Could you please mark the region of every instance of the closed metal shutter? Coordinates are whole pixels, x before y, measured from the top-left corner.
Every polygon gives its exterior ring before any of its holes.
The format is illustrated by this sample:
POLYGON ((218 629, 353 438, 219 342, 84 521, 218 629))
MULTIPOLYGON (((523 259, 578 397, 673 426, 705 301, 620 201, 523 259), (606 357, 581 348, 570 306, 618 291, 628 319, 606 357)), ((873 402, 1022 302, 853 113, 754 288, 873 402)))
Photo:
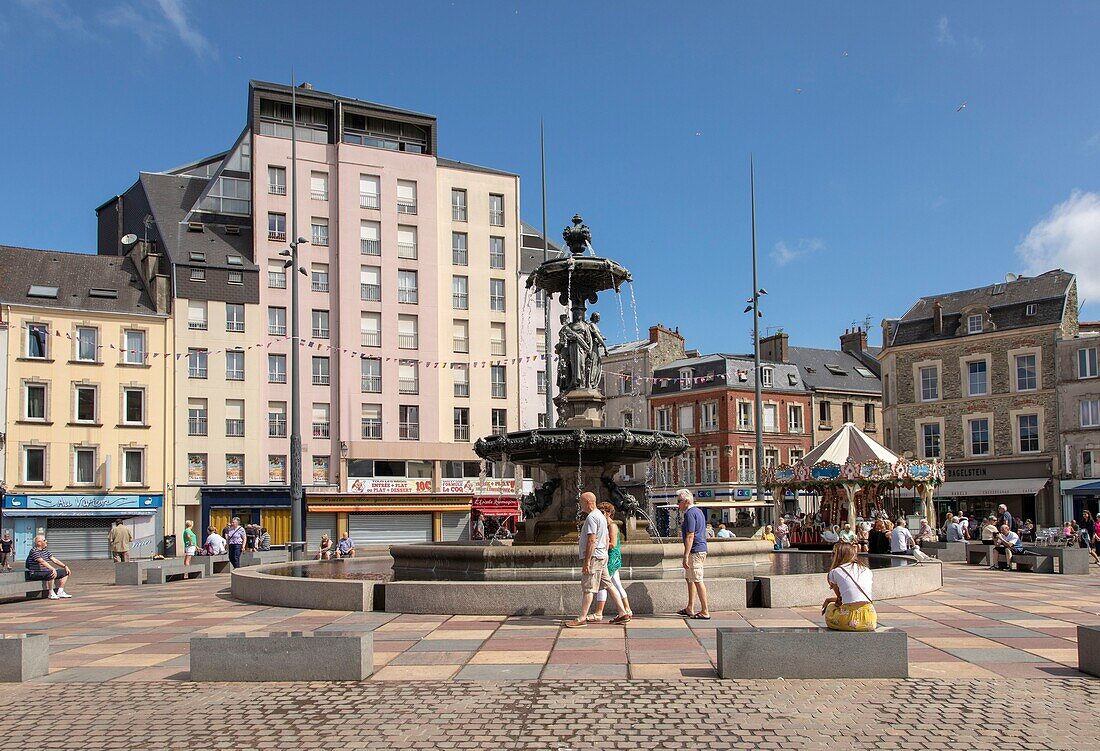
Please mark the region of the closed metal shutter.
POLYGON ((354 513, 349 515, 349 534, 356 546, 377 545, 401 543, 432 542, 432 513, 354 513))
POLYGON ((442 515, 442 531, 443 541, 464 541, 470 539, 469 530, 470 512, 444 512, 442 515))
POLYGON ((336 513, 317 513, 309 512, 306 518, 306 532, 307 550, 312 551, 318 551, 321 537, 326 533, 335 544, 336 538, 336 513))
POLYGON ((112 518, 85 517, 69 518, 57 517, 46 519, 46 534, 50 552, 65 561, 87 559, 110 559, 108 537, 112 524, 112 518))

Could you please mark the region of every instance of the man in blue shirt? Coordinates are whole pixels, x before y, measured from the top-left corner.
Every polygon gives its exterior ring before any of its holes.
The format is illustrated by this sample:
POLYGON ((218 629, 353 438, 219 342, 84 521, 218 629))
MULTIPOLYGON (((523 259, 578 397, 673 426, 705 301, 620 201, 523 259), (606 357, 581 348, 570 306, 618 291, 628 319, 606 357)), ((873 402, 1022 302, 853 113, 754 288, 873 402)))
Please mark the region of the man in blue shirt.
POLYGON ((683 518, 681 529, 684 546, 684 552, 682 564, 687 584, 688 605, 677 614, 690 618, 710 620, 706 588, 703 582, 704 574, 704 564, 707 553, 706 530, 706 519, 702 511, 694 505, 694 497, 688 489, 680 489, 677 493, 678 506, 683 518), (694 608, 696 596, 700 607, 696 612, 694 608))
POLYGON ((337 544, 337 558, 347 558, 355 556, 355 550, 353 541, 349 537, 348 533, 344 533, 341 537, 337 544))

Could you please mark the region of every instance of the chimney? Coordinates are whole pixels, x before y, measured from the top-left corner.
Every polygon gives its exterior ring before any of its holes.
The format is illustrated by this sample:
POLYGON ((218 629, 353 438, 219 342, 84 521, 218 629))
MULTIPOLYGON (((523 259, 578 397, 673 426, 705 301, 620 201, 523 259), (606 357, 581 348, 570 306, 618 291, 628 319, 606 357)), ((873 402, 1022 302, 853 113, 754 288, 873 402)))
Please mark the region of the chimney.
POLYGON ((943 309, 942 304, 937 300, 933 305, 933 333, 940 334, 943 332, 943 309))
POLYGON ((866 351, 868 345, 867 332, 861 327, 857 327, 851 330, 846 329, 845 333, 840 338, 841 350, 858 355, 866 351))
POLYGON ((781 331, 771 336, 760 339, 760 351, 761 359, 771 362, 789 362, 789 354, 788 335, 781 331))
POLYGON ((675 331, 670 330, 662 325, 659 324, 649 327, 649 343, 656 343, 664 336, 672 337, 678 339, 682 345, 684 338, 679 332, 678 326, 675 331))

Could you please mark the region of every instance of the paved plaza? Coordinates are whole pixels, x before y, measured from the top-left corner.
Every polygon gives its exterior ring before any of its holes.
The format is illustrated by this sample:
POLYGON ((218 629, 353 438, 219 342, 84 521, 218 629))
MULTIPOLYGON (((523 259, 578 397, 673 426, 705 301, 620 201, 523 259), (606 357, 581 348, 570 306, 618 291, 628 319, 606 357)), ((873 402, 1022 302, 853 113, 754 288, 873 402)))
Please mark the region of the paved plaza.
POLYGON ((717 681, 715 671, 715 627, 820 625, 817 609, 752 610, 719 614, 710 623, 667 616, 639 617, 624 628, 602 625, 567 631, 556 618, 404 615, 282 609, 236 602, 229 596, 226 577, 137 588, 75 583, 70 602, 32 601, 0 604, 0 631, 45 631, 51 635, 51 675, 28 684, 0 688, 5 717, 0 749, 36 747, 53 749, 194 747, 225 734, 231 718, 257 729, 224 748, 594 748, 601 747, 826 748, 838 732, 864 748, 1005 748, 1070 748, 1100 734, 1094 721, 1075 722, 1100 704, 1100 682, 1076 671, 1076 624, 1100 624, 1100 578, 997 572, 948 563, 942 591, 879 605, 881 623, 909 633, 910 681, 717 681), (188 641, 192 635, 291 630, 374 631, 376 674, 365 683, 193 684, 188 681, 188 641), (59 723, 49 719, 60 704, 69 719, 59 723))

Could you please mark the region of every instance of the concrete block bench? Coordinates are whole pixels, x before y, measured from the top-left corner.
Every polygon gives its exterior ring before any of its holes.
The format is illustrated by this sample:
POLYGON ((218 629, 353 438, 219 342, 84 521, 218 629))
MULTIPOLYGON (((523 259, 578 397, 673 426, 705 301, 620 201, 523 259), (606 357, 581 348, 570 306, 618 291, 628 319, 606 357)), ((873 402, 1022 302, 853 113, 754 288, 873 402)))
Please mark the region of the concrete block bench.
POLYGON ((1100 626, 1090 626, 1078 625, 1077 630, 1078 660, 1078 669, 1083 672, 1100 678, 1100 626))
POLYGON ((50 588, 50 582, 39 580, 28 581, 24 569, 0 574, 0 600, 15 599, 25 599, 34 596, 46 597, 50 588))
POLYGON ((203 578, 206 574, 206 567, 202 564, 197 563, 185 564, 181 561, 175 562, 163 561, 164 565, 147 569, 146 584, 165 584, 170 578, 174 579, 203 578))
POLYGON ((263 551, 243 551, 241 557, 241 567, 289 562, 287 550, 273 550, 263 551))
POLYGON ((206 576, 212 576, 218 573, 229 573, 232 567, 229 561, 228 554, 221 554, 212 556, 194 556, 191 563, 200 563, 206 567, 206 576))
POLYGON ((251 682, 274 681, 305 681, 364 680, 373 674, 373 637, 371 633, 316 633, 308 636, 301 632, 275 632, 264 635, 229 634, 225 636, 193 636, 190 641, 190 672, 192 681, 236 681, 251 682))
POLYGON ((148 571, 166 562, 162 560, 153 560, 135 560, 115 563, 115 585, 140 586, 146 582, 148 571))
POLYGON ((940 541, 936 542, 925 542, 920 544, 921 551, 930 556, 936 558, 942 562, 962 562, 967 560, 968 543, 964 542, 953 542, 940 541))
POLYGON ((49 639, 48 634, 40 633, 12 634, 0 636, 0 682, 21 682, 48 675, 49 639))
POLYGON ((1050 557, 1050 570, 1045 573, 1056 573, 1070 575, 1090 575, 1090 557, 1087 549, 1078 547, 1054 547, 1025 545, 1027 551, 1045 555, 1050 557))
POLYGON ((992 546, 982 545, 969 545, 966 552, 967 557, 966 562, 972 565, 991 565, 989 558, 990 551, 992 550, 992 546))
POLYGON ((738 679, 794 678, 800 679, 835 678, 908 678, 907 633, 883 627, 874 632, 842 632, 819 628, 718 628, 717 633, 717 660, 719 677, 738 679))
POLYGON ((1026 553, 1014 553, 1012 557, 1012 564, 1017 571, 1043 573, 1054 573, 1054 560, 1051 556, 1026 553))

